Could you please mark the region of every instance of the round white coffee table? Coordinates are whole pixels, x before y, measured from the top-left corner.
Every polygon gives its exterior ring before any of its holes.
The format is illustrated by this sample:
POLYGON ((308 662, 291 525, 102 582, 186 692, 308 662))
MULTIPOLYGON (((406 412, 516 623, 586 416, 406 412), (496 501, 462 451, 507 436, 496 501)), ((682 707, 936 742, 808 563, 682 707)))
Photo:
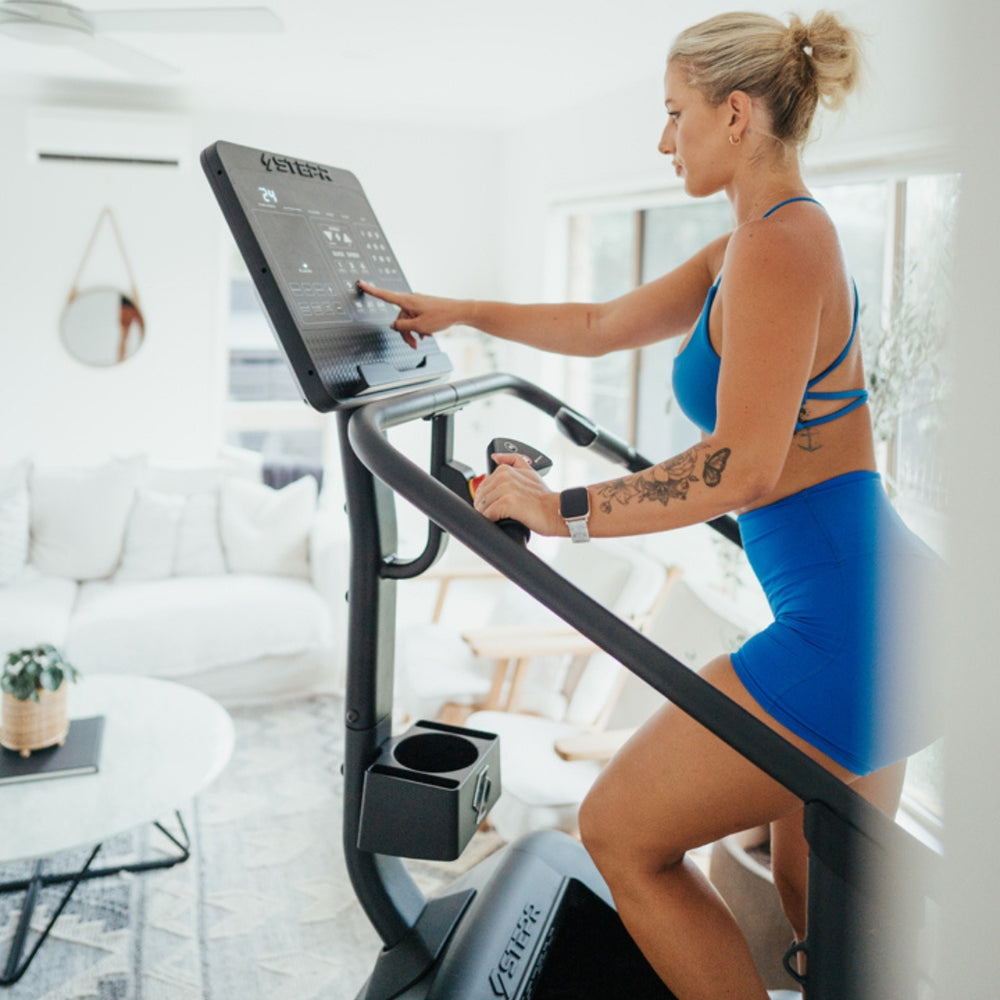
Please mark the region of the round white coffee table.
POLYGON ((175 864, 188 858, 187 834, 178 811, 220 774, 231 756, 235 733, 228 713, 208 696, 176 683, 145 678, 92 674, 69 688, 70 719, 101 715, 105 718, 98 773, 0 785, 0 865, 28 858, 42 859, 58 852, 82 846, 96 846, 82 872, 43 874, 43 859, 37 862, 33 878, 0 885, 0 891, 26 891, 21 920, 4 971, 0 971, 0 986, 21 977, 79 881, 125 870, 136 871, 175 864), (158 823, 169 814, 177 814, 185 842, 180 841, 160 827, 181 851, 177 857, 108 869, 90 868, 102 840, 148 822, 158 823), (25 961, 21 963, 28 923, 40 886, 67 881, 71 887, 25 961))

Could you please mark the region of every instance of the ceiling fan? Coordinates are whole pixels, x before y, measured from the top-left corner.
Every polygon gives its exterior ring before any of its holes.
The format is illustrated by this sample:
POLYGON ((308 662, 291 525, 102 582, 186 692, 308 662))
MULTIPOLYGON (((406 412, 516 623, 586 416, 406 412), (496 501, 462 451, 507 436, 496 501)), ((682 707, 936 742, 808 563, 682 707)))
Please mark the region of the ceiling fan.
POLYGON ((111 10, 84 10, 74 5, 56 0, 0 0, 0 35, 44 45, 68 45, 84 51, 130 74, 144 77, 161 76, 176 72, 175 68, 130 46, 108 37, 107 33, 121 32, 152 33, 229 33, 282 31, 283 25, 279 18, 266 7, 253 7, 111 10))

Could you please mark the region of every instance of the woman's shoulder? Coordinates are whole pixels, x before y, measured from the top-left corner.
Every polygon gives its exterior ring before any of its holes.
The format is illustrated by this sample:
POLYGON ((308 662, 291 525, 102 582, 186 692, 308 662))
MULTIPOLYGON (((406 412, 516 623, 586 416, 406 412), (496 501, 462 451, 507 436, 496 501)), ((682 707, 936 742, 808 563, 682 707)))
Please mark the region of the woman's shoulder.
POLYGON ((824 212, 797 212, 780 219, 776 216, 755 219, 737 227, 726 242, 723 266, 728 277, 738 280, 741 275, 754 282, 766 277, 770 282, 797 284, 803 280, 820 279, 829 273, 832 265, 840 261, 840 248, 835 229, 824 212))

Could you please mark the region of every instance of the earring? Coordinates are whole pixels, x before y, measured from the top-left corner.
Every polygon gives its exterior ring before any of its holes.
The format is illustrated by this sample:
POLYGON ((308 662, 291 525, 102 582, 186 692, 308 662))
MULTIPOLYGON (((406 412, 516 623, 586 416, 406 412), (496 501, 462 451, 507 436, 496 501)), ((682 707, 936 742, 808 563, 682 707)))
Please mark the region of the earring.
POLYGON ((734 146, 738 146, 742 140, 742 136, 735 136, 734 134, 730 134, 728 138, 730 144, 734 146))

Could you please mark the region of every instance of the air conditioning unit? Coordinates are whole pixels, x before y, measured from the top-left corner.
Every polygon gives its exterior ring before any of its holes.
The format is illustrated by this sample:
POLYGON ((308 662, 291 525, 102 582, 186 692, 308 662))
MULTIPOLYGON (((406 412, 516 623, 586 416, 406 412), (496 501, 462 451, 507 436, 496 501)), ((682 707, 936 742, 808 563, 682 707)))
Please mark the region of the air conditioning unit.
POLYGON ((190 157, 191 141, 189 120, 182 116, 157 113, 122 112, 106 110, 61 108, 37 108, 30 111, 26 127, 29 162, 55 162, 172 168, 185 167, 190 157))

